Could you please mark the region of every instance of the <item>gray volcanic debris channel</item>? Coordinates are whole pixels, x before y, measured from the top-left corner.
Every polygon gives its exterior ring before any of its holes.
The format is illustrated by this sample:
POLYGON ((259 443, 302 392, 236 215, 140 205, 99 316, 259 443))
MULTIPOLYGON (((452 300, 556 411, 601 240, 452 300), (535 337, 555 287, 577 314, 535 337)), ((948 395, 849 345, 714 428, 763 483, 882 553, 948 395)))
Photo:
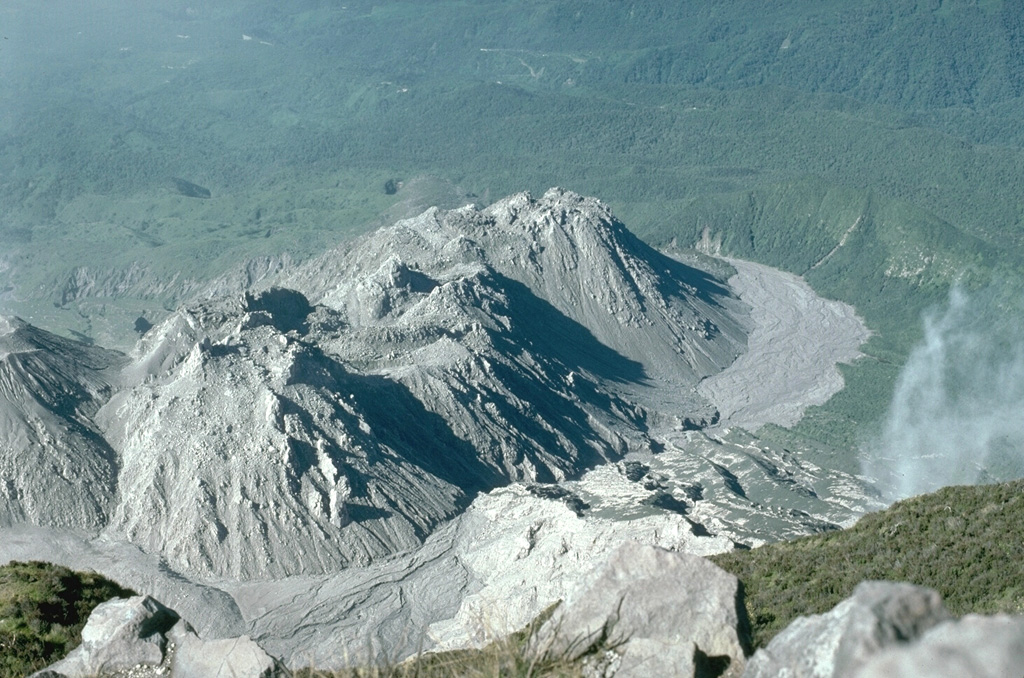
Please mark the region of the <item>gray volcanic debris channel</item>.
MULTIPOLYGON (((725 424, 790 423, 795 414, 839 387, 820 383, 837 360, 852 359, 866 332, 847 307, 792 293, 792 281, 757 268, 758 284, 737 296, 722 281, 653 250, 629 233, 599 201, 554 188, 540 199, 521 193, 482 209, 432 210, 333 250, 259 289, 182 308, 145 334, 129 357, 68 342, 60 347, 93 368, 68 374, 78 405, 60 405, 34 395, 51 365, 5 372, 5 430, 48 430, 27 422, 40 407, 58 431, 5 445, 3 463, 13 469, 16 455, 50 460, 83 485, 58 488, 41 477, 14 487, 5 479, 0 525, 19 525, 0 540, 0 559, 43 556, 75 562, 77 551, 99 571, 115 568, 126 585, 151 584, 177 610, 196 585, 174 586, 181 577, 230 593, 238 607, 216 598, 199 622, 212 633, 237 633, 240 614, 251 635, 291 662, 336 665, 344 647, 373 647, 390 657, 417 649, 405 626, 431 628, 429 644, 452 647, 471 642, 477 614, 502 600, 512 627, 559 597, 571 597, 581 569, 627 538, 703 554, 720 551, 769 531, 801 533, 848 521, 864 495, 856 479, 808 466, 787 451, 764 449, 722 427, 699 433, 725 413, 725 424), (780 358, 788 325, 819 348, 801 362, 780 358), (69 449, 53 442, 74 424, 90 444, 69 449), (769 358, 788 369, 761 370, 756 388, 746 388, 743 377, 769 358), (759 307, 780 302, 774 327, 759 307), (57 500, 93 508, 58 511, 57 500)), ((754 272, 737 261, 738 283, 754 279, 754 272)), ((4 346, 4 369, 17 352, 4 346)))
POLYGON ((860 357, 859 347, 870 338, 870 332, 848 304, 822 299, 800 278, 757 263, 728 259, 738 272, 729 281, 730 288, 750 305, 754 328, 748 336, 748 351, 725 370, 702 381, 697 390, 720 409, 723 423, 755 431, 767 422, 789 427, 797 423, 808 406, 822 404, 843 388, 843 378, 835 364, 850 362, 860 357))

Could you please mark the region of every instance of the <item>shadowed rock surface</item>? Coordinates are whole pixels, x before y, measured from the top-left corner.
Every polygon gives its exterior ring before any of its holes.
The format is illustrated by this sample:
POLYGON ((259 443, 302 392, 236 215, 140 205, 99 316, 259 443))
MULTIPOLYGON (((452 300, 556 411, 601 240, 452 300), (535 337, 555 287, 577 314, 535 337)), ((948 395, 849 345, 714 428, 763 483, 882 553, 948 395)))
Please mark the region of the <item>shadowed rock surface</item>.
POLYGON ((27 521, 62 527, 100 528, 106 522, 113 505, 116 490, 117 456, 91 419, 109 396, 117 370, 127 361, 121 354, 53 335, 15 318, 0 317, 0 527, 27 521))

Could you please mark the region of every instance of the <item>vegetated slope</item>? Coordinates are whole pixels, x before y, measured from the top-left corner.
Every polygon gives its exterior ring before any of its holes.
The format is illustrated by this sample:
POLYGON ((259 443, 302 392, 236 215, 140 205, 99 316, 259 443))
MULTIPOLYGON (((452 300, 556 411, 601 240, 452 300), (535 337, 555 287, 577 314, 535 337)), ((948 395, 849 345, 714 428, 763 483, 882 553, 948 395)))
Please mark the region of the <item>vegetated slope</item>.
POLYGON ((387 178, 434 174, 447 178, 484 202, 513 192, 561 184, 608 200, 641 236, 660 234, 687 214, 691 199, 776 186, 811 176, 829 185, 903 201, 969 233, 1020 249, 1022 38, 1019 13, 1012 3, 825 2, 780 4, 769 13, 750 1, 720 6, 656 2, 640 5, 602 2, 435 2, 283 7, 266 2, 235 2, 180 14, 141 7, 140 32, 104 33, 119 8, 103 4, 91 9, 101 19, 82 32, 75 11, 34 19, 36 12, 13 9, 5 99, 19 104, 0 127, 2 169, 0 239, 8 248, 10 282, 24 298, 41 295, 57 301, 69 275, 62 262, 74 260, 102 280, 117 242, 116 266, 126 270, 137 260, 155 277, 171 277, 187 258, 190 275, 213 275, 260 250, 304 250, 307 243, 324 243, 336 229, 356 229, 393 201, 382 189, 387 178), (169 177, 188 177, 212 189, 208 201, 171 194, 169 177), (44 258, 35 254, 40 241, 76 255, 44 258), (50 37, 72 35, 57 48, 50 37))
POLYGON ((99 575, 72 571, 68 568, 37 562, 12 562, 0 567, 0 678, 21 678, 43 668, 64 656, 81 642, 80 633, 92 610, 99 604, 113 597, 127 597, 136 594, 99 575))
MULTIPOLYGON (((761 261, 801 274, 819 293, 854 304, 877 334, 862 349, 871 358, 844 370, 848 387, 825 407, 812 409, 797 430, 840 449, 857 448, 859 423, 882 417, 906 351, 919 339, 921 313, 945 301, 949 286, 956 283, 973 292, 988 286, 987 296, 1002 295, 1001 313, 1023 313, 1020 303, 1013 300, 1023 285, 1013 263, 1018 255, 959 229, 924 210, 862 190, 836 188, 815 178, 765 188, 693 200, 685 217, 658 234, 659 240, 674 234, 681 242, 694 243, 703 249, 761 261)), ((855 472, 856 460, 846 469, 855 472)))
POLYGON ((26 521, 36 521, 55 526, 97 528, 107 521, 116 490, 117 459, 115 454, 94 425, 92 417, 112 391, 112 380, 125 361, 124 355, 52 335, 15 318, 0 317, 0 527, 26 521))
POLYGON ((1017 614, 1024 612, 1024 539, 1021 535, 1024 513, 1024 481, 1020 480, 997 485, 957 486, 898 502, 886 510, 867 515, 847 530, 713 556, 712 560, 742 580, 756 645, 763 646, 798 615, 824 613, 850 594, 857 583, 864 580, 906 581, 938 590, 952 614, 1007 612, 1017 614))
POLYGON ((180 310, 144 336, 124 373, 126 384, 98 414, 97 420, 121 460, 118 501, 106 533, 162 555, 181 571, 244 578, 327 572, 414 547, 440 523, 464 508, 476 493, 516 480, 550 481, 572 477, 597 463, 650 447, 645 407, 626 393, 659 388, 672 395, 673 415, 713 421, 714 409, 692 390, 700 379, 729 365, 744 346, 743 306, 718 282, 652 250, 626 231, 598 201, 554 189, 538 200, 518 194, 479 213, 471 208, 444 213, 434 211, 370 235, 295 272, 285 287, 180 310))

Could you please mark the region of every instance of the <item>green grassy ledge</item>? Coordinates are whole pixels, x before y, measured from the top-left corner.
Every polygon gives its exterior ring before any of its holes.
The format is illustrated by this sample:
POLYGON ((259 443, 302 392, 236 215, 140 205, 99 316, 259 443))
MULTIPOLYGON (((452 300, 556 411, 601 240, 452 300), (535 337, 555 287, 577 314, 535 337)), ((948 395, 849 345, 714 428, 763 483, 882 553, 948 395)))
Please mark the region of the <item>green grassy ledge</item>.
POLYGON ((743 581, 756 647, 763 646, 797 616, 826 612, 852 593, 855 586, 863 580, 904 581, 938 590, 952 614, 1024 613, 1024 479, 996 485, 947 487, 937 492, 901 501, 882 512, 867 515, 847 530, 763 546, 749 551, 733 551, 710 559, 743 581))

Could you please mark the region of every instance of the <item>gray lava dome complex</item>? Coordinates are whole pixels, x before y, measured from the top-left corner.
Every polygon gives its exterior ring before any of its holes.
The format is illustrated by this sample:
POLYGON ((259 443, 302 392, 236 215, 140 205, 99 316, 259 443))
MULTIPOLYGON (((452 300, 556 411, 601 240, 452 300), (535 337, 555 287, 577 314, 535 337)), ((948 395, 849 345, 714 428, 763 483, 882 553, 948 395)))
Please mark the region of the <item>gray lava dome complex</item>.
POLYGON ((694 389, 700 380, 724 369, 745 349, 747 309, 722 282, 655 251, 628 232, 599 201, 554 188, 539 199, 521 193, 487 207, 428 212, 361 238, 291 270, 271 287, 185 306, 146 332, 129 356, 55 337, 15 320, 4 321, 1 372, 4 483, 0 487, 0 526, 19 523, 101 530, 105 538, 130 542, 188 575, 252 579, 336 571, 419 546, 438 525, 460 513, 477 494, 515 481, 550 482, 573 478, 597 464, 653 447, 648 433, 655 394, 671 394, 673 414, 690 421, 714 421, 715 411, 694 389))

